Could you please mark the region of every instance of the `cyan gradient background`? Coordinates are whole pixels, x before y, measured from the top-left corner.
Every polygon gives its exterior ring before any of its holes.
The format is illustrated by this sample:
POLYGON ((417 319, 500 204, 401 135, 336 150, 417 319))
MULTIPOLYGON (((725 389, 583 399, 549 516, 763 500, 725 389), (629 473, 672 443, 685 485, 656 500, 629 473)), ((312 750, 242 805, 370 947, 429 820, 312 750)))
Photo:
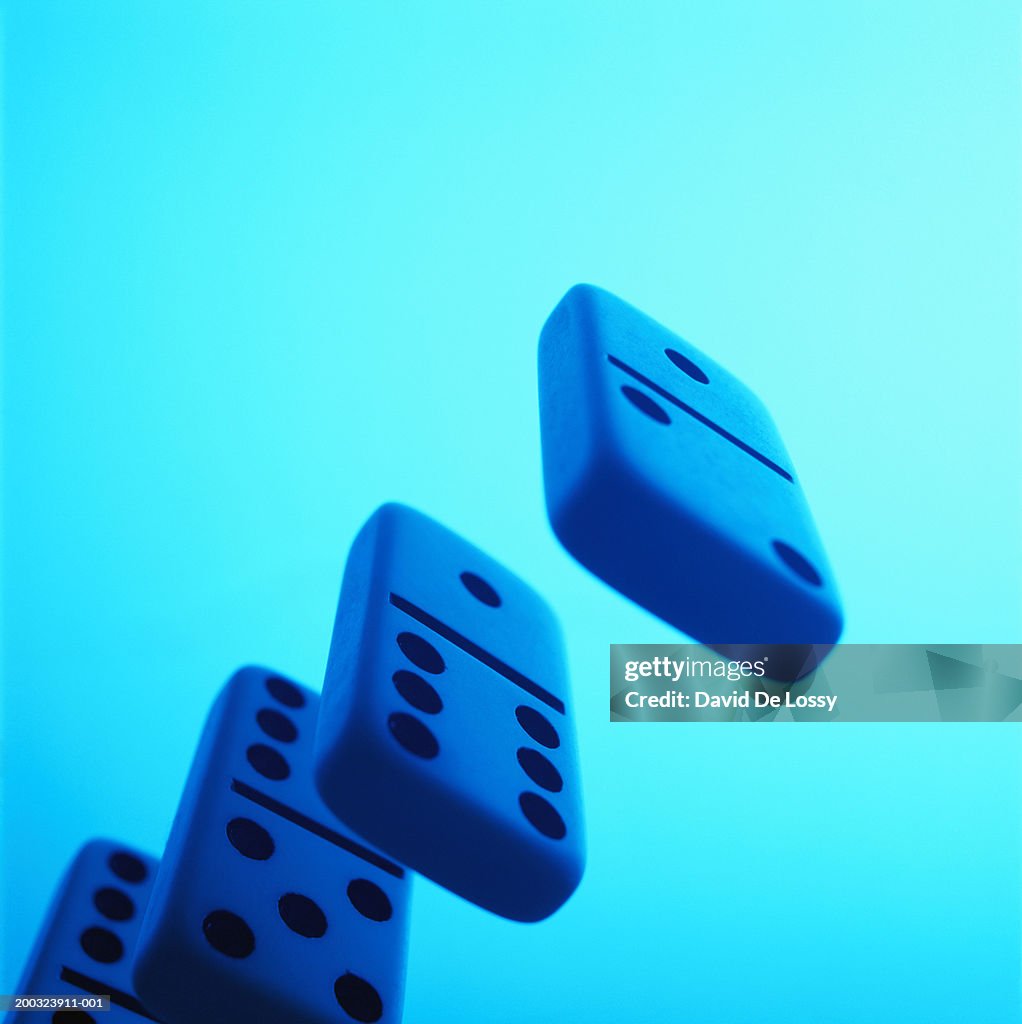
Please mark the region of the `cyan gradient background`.
POLYGON ((561 293, 579 279, 605 285, 674 327, 748 382, 771 407, 802 477, 844 593, 850 642, 1010 642, 1022 640, 1019 400, 1019 11, 1015 2, 390 4, 19 2, 4 6, 4 759, 3 990, 10 991, 50 891, 75 846, 99 833, 160 851, 208 702, 237 664, 263 661, 319 686, 346 548, 365 515, 387 498, 418 504, 517 569, 560 609, 571 655, 589 821, 590 867, 576 898, 545 925, 510 925, 420 881, 415 891, 407 1021, 698 1021, 702 1024, 1017 1021, 1020 942, 1020 735, 1016 726, 616 727, 606 721, 607 642, 675 642, 677 635, 588 576, 554 543, 542 506, 535 372, 537 331, 561 293))

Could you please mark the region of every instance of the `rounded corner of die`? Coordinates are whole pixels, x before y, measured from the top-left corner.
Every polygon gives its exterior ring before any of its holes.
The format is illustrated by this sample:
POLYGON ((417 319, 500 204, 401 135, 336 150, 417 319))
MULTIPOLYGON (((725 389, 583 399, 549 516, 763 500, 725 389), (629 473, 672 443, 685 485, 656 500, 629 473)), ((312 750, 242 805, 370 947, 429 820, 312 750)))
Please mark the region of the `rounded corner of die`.
POLYGON ((72 858, 72 864, 76 864, 87 860, 104 858, 110 855, 118 844, 111 838, 100 836, 92 836, 78 846, 72 858))
POLYGON ((222 694, 242 690, 251 690, 262 686, 266 678, 275 675, 269 668, 252 663, 247 663, 236 668, 227 679, 221 691, 222 694))
POLYGON ((544 921, 561 911, 572 899, 580 886, 584 872, 584 854, 581 859, 571 861, 566 863, 564 871, 550 887, 534 890, 517 901, 511 913, 504 915, 521 923, 532 924, 544 921))
POLYGON ((580 281, 569 286, 558 302, 556 309, 562 306, 575 306, 591 302, 604 292, 599 287, 586 281, 580 281))
POLYGON ((363 529, 373 524, 391 524, 398 521, 420 515, 411 505, 392 499, 379 504, 369 516, 363 529))
POLYGON ((542 366, 543 355, 557 339, 561 339, 572 325, 579 323, 579 317, 585 318, 593 305, 604 294, 603 290, 594 285, 584 282, 580 282, 570 286, 560 298, 546 319, 540 334, 540 358, 542 366))

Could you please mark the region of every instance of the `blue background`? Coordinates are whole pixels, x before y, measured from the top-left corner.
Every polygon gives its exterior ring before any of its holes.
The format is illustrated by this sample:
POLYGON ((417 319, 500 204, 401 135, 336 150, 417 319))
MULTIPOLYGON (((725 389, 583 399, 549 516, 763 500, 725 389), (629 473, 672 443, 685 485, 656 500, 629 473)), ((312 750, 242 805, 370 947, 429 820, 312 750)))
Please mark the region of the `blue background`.
POLYGON ((607 642, 673 642, 677 635, 588 576, 559 549, 546 523, 541 490, 535 368, 537 331, 561 293, 579 279, 604 285, 669 324, 749 383, 773 410, 808 494, 847 604, 847 640, 951 643, 1022 641, 1019 393, 1019 23, 1016 3, 426 4, 7 3, 4 19, 4 741, 3 990, 10 991, 58 872, 85 837, 105 833, 160 851, 208 702, 238 663, 262 661, 319 686, 346 547, 368 512, 387 498, 419 505, 515 568, 559 608, 570 647, 589 822, 590 867, 576 898, 542 926, 507 924, 422 881, 416 887, 406 1020, 757 1022, 998 1022, 1018 1020, 1020 751, 1016 726, 626 727, 607 723, 607 642))

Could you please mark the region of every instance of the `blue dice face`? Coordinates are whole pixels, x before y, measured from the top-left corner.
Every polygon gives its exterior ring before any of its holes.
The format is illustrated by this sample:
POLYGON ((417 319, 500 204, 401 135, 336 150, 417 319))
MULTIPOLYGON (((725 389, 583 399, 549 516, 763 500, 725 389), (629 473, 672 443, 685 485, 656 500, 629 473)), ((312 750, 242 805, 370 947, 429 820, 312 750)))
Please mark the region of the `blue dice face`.
POLYGON ((80 850, 64 877, 48 913, 16 991, 25 996, 64 996, 83 999, 101 995, 110 996, 110 1010, 60 1009, 45 1011, 14 1011, 6 1018, 9 1024, 29 1024, 102 1021, 111 1024, 142 1024, 153 1017, 134 991, 131 976, 131 964, 144 911, 150 896, 157 865, 155 858, 108 840, 93 840, 80 850))
POLYGON ((134 977, 137 991, 164 1024, 229 1024, 245 1022, 398 1022, 401 1017, 407 934, 408 879, 405 870, 352 836, 332 815, 317 795, 312 778, 312 743, 319 702, 317 695, 265 669, 250 668, 239 671, 222 691, 208 719, 172 829, 139 940, 134 977))
POLYGON ((791 461, 764 406, 743 384, 689 343, 610 293, 581 284, 567 292, 543 328, 538 356, 545 488, 549 515, 557 537, 575 558, 612 587, 697 640, 744 659, 776 649, 790 664, 815 663, 839 637, 843 619, 834 581, 791 461), (783 645, 803 645, 793 653, 783 645))
POLYGON ((500 915, 522 921, 536 921, 554 912, 577 887, 584 865, 583 823, 573 727, 559 626, 543 600, 515 575, 460 537, 420 513, 401 505, 385 505, 372 516, 356 539, 347 562, 327 670, 316 742, 316 779, 323 797, 341 819, 389 855, 461 896, 500 915))

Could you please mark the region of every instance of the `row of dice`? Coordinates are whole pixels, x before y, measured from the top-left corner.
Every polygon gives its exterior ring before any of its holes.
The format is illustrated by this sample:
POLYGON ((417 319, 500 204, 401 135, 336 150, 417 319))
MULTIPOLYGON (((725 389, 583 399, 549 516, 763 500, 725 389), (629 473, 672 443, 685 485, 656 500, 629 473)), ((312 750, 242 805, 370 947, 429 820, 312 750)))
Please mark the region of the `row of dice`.
POLYGON ((539 920, 564 902, 579 882, 583 865, 582 821, 562 647, 553 615, 536 593, 502 566, 441 525, 405 506, 387 505, 374 513, 355 541, 347 565, 323 697, 266 668, 243 668, 224 687, 209 714, 159 868, 152 858, 102 841, 86 846, 73 865, 20 987, 26 992, 108 993, 113 1020, 146 1017, 167 1022, 398 1021, 401 1013, 406 955, 410 872, 417 870, 489 910, 522 920, 539 920), (106 883, 115 865, 139 864, 133 896, 106 883))

